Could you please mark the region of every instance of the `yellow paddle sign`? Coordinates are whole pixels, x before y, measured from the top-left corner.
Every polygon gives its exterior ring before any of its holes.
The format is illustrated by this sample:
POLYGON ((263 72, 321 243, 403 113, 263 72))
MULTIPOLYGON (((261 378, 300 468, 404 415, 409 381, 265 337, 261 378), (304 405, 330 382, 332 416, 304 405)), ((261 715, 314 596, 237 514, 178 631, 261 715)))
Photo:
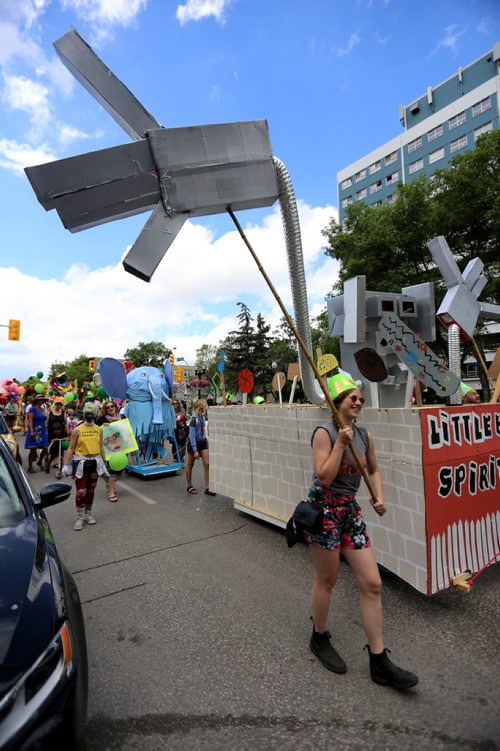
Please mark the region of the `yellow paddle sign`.
POLYGON ((317 362, 317 367, 318 371, 321 376, 338 367, 338 363, 337 359, 334 355, 330 354, 326 354, 321 356, 320 356, 317 362))

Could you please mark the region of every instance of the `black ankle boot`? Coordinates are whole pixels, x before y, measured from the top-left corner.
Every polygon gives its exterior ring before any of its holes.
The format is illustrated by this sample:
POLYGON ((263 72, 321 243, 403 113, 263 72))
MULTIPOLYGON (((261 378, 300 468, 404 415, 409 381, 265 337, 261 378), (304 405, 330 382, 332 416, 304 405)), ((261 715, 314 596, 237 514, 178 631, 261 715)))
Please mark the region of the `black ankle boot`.
POLYGON ((330 640, 332 636, 328 630, 323 633, 316 632, 313 625, 313 630, 310 642, 310 647, 311 651, 320 661, 326 668, 338 674, 346 673, 347 669, 345 662, 332 645, 330 640))
POLYGON ((372 680, 377 684, 394 686, 401 689, 413 687, 418 683, 418 677, 413 673, 402 669, 394 664, 390 659, 387 654, 391 650, 385 649, 380 653, 372 653, 368 644, 364 649, 368 649, 370 662, 370 672, 372 680))

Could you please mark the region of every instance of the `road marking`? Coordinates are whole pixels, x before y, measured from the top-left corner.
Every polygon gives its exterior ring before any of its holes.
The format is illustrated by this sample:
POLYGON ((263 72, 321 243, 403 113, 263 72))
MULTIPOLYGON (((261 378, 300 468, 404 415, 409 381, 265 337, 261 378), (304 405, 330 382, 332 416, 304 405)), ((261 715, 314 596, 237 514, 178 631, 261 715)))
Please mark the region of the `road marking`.
POLYGON ((129 492, 134 495, 148 504, 152 505, 156 505, 156 501, 152 500, 152 499, 136 490, 132 487, 126 483, 121 480, 117 481, 116 485, 127 490, 129 492))

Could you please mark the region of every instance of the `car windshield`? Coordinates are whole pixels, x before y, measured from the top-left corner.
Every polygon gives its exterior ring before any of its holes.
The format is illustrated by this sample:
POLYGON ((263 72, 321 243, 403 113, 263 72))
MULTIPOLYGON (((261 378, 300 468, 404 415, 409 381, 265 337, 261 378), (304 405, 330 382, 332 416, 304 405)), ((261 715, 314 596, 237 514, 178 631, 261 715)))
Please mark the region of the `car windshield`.
POLYGON ((2 452, 0 452, 0 527, 5 527, 13 524, 26 517, 26 512, 17 487, 6 460, 2 452))

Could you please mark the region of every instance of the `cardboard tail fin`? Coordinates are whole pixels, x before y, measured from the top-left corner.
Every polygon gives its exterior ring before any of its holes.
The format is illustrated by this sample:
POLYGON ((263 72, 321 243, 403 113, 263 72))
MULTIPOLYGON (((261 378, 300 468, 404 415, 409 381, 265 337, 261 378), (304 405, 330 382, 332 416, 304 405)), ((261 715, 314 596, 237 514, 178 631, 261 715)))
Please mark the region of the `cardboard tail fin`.
POLYGON ((124 258, 122 263, 125 270, 143 280, 149 282, 157 267, 185 222, 189 217, 190 213, 180 213, 169 216, 165 211, 162 202, 159 202, 130 250, 124 258))

